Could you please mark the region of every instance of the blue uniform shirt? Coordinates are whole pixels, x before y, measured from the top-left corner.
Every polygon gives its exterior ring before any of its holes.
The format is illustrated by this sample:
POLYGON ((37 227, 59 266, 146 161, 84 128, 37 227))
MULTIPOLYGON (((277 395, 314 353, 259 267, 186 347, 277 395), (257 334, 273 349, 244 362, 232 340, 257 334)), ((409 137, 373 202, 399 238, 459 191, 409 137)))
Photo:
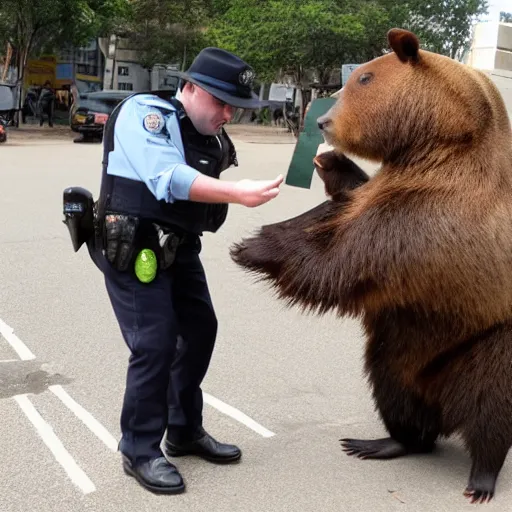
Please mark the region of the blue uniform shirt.
POLYGON ((200 172, 186 164, 184 150, 175 107, 170 103, 152 94, 144 94, 128 98, 121 108, 114 127, 114 150, 109 154, 108 161, 107 174, 144 182, 157 200, 164 200, 171 203, 177 200, 188 200, 191 185, 200 172))

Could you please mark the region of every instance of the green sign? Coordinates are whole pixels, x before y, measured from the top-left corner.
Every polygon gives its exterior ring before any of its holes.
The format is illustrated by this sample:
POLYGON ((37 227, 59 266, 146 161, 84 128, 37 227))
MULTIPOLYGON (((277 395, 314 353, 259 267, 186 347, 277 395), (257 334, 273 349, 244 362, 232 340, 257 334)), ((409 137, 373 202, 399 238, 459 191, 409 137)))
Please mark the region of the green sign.
POLYGON ((300 133, 288 171, 285 182, 288 185, 304 188, 310 188, 314 170, 313 159, 316 155, 319 145, 325 142, 317 123, 317 119, 328 111, 336 102, 336 98, 318 98, 312 102, 305 118, 304 123, 304 130, 300 133))

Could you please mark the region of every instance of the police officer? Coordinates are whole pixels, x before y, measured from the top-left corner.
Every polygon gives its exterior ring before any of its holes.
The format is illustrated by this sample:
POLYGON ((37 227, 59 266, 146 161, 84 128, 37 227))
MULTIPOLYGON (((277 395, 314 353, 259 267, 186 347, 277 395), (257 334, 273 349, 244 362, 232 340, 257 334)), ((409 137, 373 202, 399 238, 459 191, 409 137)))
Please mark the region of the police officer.
POLYGON ((168 458, 194 454, 214 463, 235 462, 242 456, 238 446, 221 443, 208 434, 202 424, 203 399, 200 386, 208 368, 217 333, 217 321, 200 257, 200 236, 204 231, 215 232, 224 224, 229 202, 255 207, 276 197, 283 179, 226 181, 218 179, 222 170, 237 164, 236 151, 223 126, 232 119, 235 108, 258 108, 261 104, 252 89, 254 73, 251 67, 235 55, 217 48, 207 48, 200 52, 186 73, 179 73, 182 83, 179 95, 173 99, 159 94, 137 93, 124 100, 113 112, 105 128, 102 184, 96 211, 100 234, 89 248, 92 258, 103 272, 109 297, 125 341, 131 352, 121 415, 122 438, 119 445, 125 472, 152 492, 179 493, 186 487, 177 468, 165 458, 160 446, 165 434, 164 449, 168 458), (156 257, 157 273, 141 276, 136 273, 136 258, 149 248, 156 257))

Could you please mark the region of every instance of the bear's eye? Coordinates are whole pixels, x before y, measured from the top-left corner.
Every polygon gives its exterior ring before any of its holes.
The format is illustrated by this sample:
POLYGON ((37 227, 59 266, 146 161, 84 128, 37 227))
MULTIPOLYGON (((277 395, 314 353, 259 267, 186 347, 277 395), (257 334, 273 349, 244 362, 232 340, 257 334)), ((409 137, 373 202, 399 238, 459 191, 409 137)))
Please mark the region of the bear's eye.
POLYGON ((373 78, 373 73, 363 73, 359 78, 359 83, 363 85, 368 85, 366 84, 370 83, 373 78))

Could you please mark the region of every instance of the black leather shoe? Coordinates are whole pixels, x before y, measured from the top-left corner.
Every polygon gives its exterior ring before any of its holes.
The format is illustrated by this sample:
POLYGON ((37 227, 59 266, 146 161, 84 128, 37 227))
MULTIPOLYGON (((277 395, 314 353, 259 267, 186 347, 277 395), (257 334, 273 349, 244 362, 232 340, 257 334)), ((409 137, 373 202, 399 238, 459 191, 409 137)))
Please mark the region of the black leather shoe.
POLYGON ((142 462, 134 466, 128 457, 123 454, 123 468, 126 474, 135 478, 140 485, 155 493, 169 494, 182 493, 185 489, 185 485, 181 476, 177 468, 166 460, 163 456, 142 462))
POLYGON ((201 427, 200 427, 191 441, 180 443, 171 440, 168 434, 165 443, 165 453, 170 457, 178 457, 186 455, 196 455, 208 461, 216 463, 229 463, 237 461, 241 458, 241 450, 235 445, 224 444, 217 441, 201 427))

